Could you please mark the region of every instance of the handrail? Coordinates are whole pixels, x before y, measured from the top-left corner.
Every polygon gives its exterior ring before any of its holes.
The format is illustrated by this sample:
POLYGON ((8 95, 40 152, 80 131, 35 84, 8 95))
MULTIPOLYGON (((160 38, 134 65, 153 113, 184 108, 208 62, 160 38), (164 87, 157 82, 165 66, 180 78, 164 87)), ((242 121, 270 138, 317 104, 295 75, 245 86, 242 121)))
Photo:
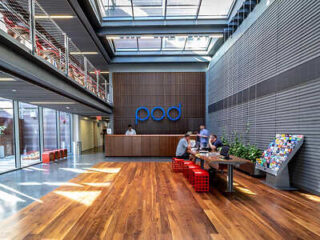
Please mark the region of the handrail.
POLYGON ((41 57, 49 63, 59 71, 63 72, 69 79, 75 82, 94 95, 109 104, 113 104, 112 93, 111 95, 109 84, 101 74, 85 56, 66 34, 53 20, 39 4, 36 0, 0 0, 0 29, 29 49, 31 54, 41 57))

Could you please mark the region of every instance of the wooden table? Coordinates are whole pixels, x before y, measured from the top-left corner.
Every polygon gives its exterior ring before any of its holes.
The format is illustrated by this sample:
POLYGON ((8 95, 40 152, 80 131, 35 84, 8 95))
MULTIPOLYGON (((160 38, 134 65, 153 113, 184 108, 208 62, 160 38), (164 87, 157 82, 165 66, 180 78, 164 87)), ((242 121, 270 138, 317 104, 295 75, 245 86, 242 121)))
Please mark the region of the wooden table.
POLYGON ((228 169, 227 186, 227 192, 233 192, 233 175, 234 166, 237 166, 246 163, 250 162, 249 161, 235 156, 230 156, 229 160, 224 159, 223 156, 219 155, 213 156, 208 156, 195 152, 190 151, 189 153, 191 154, 201 161, 201 168, 205 167, 204 166, 204 162, 208 162, 207 163, 210 167, 214 168, 214 164, 220 164, 227 165, 228 169))

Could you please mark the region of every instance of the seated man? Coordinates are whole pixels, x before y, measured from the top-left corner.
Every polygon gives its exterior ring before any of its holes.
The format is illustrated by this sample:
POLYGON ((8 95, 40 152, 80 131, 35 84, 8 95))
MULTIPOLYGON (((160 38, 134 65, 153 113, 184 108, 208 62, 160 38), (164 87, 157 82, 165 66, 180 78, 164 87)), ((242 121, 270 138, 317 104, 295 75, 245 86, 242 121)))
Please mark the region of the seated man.
POLYGON ((222 142, 218 139, 216 135, 210 135, 209 142, 209 146, 212 151, 217 151, 218 148, 223 146, 222 142))
POLYGON ((125 135, 129 136, 136 135, 136 131, 131 127, 133 126, 129 124, 128 126, 128 130, 126 131, 125 135))
POLYGON ((189 155, 188 150, 192 149, 191 148, 190 143, 190 137, 189 133, 186 133, 183 138, 180 139, 176 149, 176 157, 183 159, 189 159, 189 155))

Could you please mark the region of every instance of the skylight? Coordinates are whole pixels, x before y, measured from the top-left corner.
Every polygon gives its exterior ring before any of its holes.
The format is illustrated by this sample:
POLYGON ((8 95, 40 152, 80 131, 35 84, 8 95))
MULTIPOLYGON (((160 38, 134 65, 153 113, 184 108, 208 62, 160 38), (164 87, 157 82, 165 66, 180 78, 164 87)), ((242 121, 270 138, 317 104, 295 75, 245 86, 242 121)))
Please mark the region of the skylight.
POLYGON ((223 36, 217 35, 212 35, 190 36, 183 35, 179 36, 120 36, 106 37, 113 49, 115 55, 137 55, 141 54, 146 55, 163 54, 167 55, 174 54, 186 54, 199 55, 208 54, 208 53, 218 38, 223 36))
POLYGON ((99 2, 102 17, 106 20, 154 20, 177 19, 206 19, 227 18, 233 5, 234 0, 98 0, 99 2))

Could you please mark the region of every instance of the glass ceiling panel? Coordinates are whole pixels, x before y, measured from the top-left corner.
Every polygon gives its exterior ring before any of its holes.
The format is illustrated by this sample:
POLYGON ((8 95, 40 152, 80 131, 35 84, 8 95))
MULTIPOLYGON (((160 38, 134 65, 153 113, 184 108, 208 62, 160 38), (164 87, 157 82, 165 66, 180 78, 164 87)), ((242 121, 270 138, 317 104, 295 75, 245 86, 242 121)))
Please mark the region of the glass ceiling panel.
POLYGON ((167 18, 195 18, 195 15, 196 17, 198 7, 188 6, 167 6, 167 18))
POLYGON ((115 39, 113 40, 114 46, 116 51, 137 51, 138 46, 137 45, 137 41, 135 37, 134 38, 124 39, 115 39))
POLYGON ((183 49, 185 45, 186 37, 166 37, 163 39, 164 43, 164 47, 163 45, 164 50, 183 50, 183 49))
POLYGON ((138 17, 145 18, 149 18, 147 17, 154 18, 163 18, 163 13, 161 5, 160 7, 134 7, 134 14, 135 18, 140 18, 138 17))
POLYGON ((210 40, 210 38, 208 37, 192 37, 192 36, 187 38, 187 42, 186 45, 185 50, 207 50, 210 40))
POLYGON ((234 1, 235 0, 163 0, 131 0, 107 0, 98 0, 104 8, 106 12, 102 12, 102 16, 106 16, 106 19, 119 20, 131 20, 166 19, 185 19, 208 18, 227 17, 234 1))
POLYGON ((139 45, 139 50, 144 51, 159 51, 161 48, 161 39, 160 37, 156 38, 151 37, 149 38, 140 38, 138 39, 139 45))
POLYGON ((198 18, 212 18, 212 16, 228 16, 228 14, 231 8, 234 1, 235 0, 202 0, 198 18))
POLYGON ((134 6, 162 6, 163 0, 132 0, 134 6))
POLYGON ((115 53, 117 56, 117 52, 122 55, 127 52, 133 54, 135 54, 131 52, 137 52, 137 54, 170 54, 174 53, 178 55, 181 54, 189 54, 191 50, 195 55, 200 54, 207 54, 211 47, 212 47, 219 37, 220 36, 129 36, 121 37, 113 36, 115 37, 107 38, 109 42, 113 44, 115 53))

